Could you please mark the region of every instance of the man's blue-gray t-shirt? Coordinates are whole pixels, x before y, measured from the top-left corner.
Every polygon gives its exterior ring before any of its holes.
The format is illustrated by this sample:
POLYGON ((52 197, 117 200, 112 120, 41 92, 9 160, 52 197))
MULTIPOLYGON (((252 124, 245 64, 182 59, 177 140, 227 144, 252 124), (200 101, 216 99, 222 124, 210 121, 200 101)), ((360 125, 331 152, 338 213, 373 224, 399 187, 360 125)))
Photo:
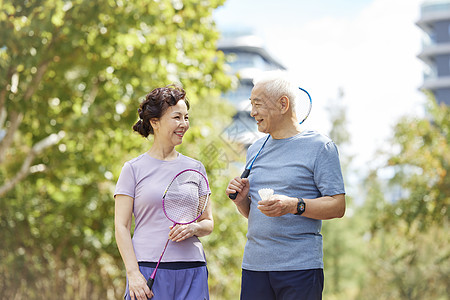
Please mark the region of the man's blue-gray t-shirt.
MULTIPOLYGON (((274 139, 270 137, 254 163, 249 176, 250 189, 249 194, 251 201, 248 222, 247 242, 245 247, 242 267, 247 270, 258 271, 284 271, 323 268, 323 251, 321 229, 322 221, 291 214, 278 217, 269 217, 265 215, 257 208, 260 197, 257 191, 263 188, 270 188, 274 190, 274 194, 279 194, 299 198, 313 199, 324 196, 330 196, 345 193, 343 180, 337 147, 331 139, 314 131, 304 131, 294 136, 284 139, 274 139)), ((264 137, 249 147, 247 154, 247 165, 251 162, 267 137, 264 137)))

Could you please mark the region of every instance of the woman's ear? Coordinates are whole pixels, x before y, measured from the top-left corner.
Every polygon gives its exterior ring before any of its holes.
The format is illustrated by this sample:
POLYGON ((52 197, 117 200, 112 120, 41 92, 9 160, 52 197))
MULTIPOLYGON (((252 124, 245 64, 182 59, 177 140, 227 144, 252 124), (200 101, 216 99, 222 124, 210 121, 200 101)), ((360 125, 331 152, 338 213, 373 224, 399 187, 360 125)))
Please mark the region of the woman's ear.
POLYGON ((154 130, 158 128, 159 128, 159 119, 157 118, 152 118, 152 120, 151 118, 149 122, 150 124, 150 125, 153 129, 154 130))

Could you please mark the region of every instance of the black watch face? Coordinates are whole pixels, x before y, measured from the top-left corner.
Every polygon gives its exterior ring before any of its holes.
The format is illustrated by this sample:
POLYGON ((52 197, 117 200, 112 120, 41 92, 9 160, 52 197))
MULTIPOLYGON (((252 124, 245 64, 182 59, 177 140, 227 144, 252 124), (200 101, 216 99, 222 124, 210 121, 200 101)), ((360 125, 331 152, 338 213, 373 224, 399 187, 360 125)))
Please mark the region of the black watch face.
POLYGON ((298 205, 298 211, 300 212, 301 211, 305 211, 305 203, 304 202, 300 202, 298 205))
POLYGON ((298 205, 298 212, 303 212, 305 209, 305 204, 304 202, 300 202, 298 205))

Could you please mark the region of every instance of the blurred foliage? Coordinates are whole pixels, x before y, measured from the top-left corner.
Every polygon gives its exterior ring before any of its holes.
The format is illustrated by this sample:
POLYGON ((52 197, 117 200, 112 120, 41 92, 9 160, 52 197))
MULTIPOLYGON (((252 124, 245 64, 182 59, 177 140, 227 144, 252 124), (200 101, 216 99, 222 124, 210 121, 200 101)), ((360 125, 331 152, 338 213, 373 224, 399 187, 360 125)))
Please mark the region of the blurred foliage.
MULTIPOLYGON (((450 122, 449 107, 439 106, 431 98, 428 102, 426 118, 420 119, 404 118, 396 125, 392 141, 392 153, 385 153, 386 166, 381 169, 372 170, 365 179, 361 188, 361 195, 366 199, 362 205, 355 205, 352 200, 355 195, 347 195, 347 212, 343 219, 323 221, 325 277, 324 299, 447 299, 450 292, 450 244, 448 210, 450 199, 449 165, 450 157, 450 122), (395 174, 388 178, 383 174, 395 174), (389 172, 380 172, 383 168, 389 172)), ((345 107, 337 101, 329 109, 333 130, 329 133, 341 149, 349 139, 346 127, 345 107)), ((355 172, 351 167, 351 158, 341 152, 341 162, 345 178, 349 171, 355 172)))
POLYGON ((388 226, 390 221, 399 218, 405 221, 409 227, 418 226, 419 230, 426 230, 429 225, 445 226, 450 214, 450 128, 450 110, 446 105, 439 106, 432 100, 428 104, 428 119, 418 120, 405 119, 398 124, 395 130, 395 140, 399 147, 399 153, 391 157, 388 162, 390 167, 395 169, 395 176, 391 181, 391 185, 396 185, 406 192, 406 197, 401 197, 391 211, 382 221, 388 226))
POLYGON ((366 180, 369 191, 365 206, 369 222, 366 258, 367 271, 365 285, 360 289, 359 297, 370 299, 447 299, 450 292, 450 239, 448 233, 449 224, 450 182, 448 174, 450 170, 450 109, 445 105, 438 106, 431 97, 428 102, 426 119, 405 118, 396 125, 393 141, 393 152, 388 160, 386 168, 394 171, 391 179, 382 177, 374 170, 366 180), (387 193, 399 189, 401 193, 387 193))
POLYGON ((322 228, 323 241, 325 286, 323 295, 325 299, 339 299, 339 295, 344 295, 343 299, 348 299, 350 294, 354 294, 358 286, 358 278, 353 275, 360 271, 363 266, 363 259, 359 251, 361 244, 361 240, 357 238, 363 234, 361 230, 362 223, 359 219, 354 217, 353 213, 356 208, 352 193, 348 193, 355 189, 349 186, 349 174, 354 171, 352 167, 352 156, 345 151, 350 145, 351 139, 351 134, 347 128, 347 108, 344 101, 345 95, 343 89, 340 89, 336 98, 330 99, 327 106, 328 118, 331 124, 329 136, 335 143, 339 150, 340 161, 346 189, 346 213, 345 217, 340 219, 324 220, 322 228))

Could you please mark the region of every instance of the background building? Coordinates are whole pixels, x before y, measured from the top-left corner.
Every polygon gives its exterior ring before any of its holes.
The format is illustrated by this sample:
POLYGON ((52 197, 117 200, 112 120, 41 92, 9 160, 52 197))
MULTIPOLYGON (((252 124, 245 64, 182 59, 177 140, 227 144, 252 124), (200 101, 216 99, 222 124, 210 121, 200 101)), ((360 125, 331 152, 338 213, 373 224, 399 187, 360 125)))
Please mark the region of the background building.
POLYGON ((426 63, 426 69, 424 73, 424 82, 422 88, 431 91, 435 96, 438 103, 444 103, 450 106, 450 0, 430 0, 424 2, 421 7, 421 15, 420 19, 416 24, 426 33, 423 44, 423 49, 418 57, 426 63))
POLYGON ((227 135, 235 141, 245 145, 247 147, 257 139, 262 136, 257 130, 257 126, 255 121, 250 115, 251 106, 249 99, 253 85, 252 80, 258 72, 279 69, 285 70, 286 68, 265 50, 263 40, 259 37, 254 35, 252 31, 247 29, 231 30, 222 32, 222 37, 218 42, 218 49, 224 52, 228 59, 227 59, 230 70, 239 80, 237 87, 223 96, 234 105, 237 111, 233 118, 234 122, 227 130, 227 135))

